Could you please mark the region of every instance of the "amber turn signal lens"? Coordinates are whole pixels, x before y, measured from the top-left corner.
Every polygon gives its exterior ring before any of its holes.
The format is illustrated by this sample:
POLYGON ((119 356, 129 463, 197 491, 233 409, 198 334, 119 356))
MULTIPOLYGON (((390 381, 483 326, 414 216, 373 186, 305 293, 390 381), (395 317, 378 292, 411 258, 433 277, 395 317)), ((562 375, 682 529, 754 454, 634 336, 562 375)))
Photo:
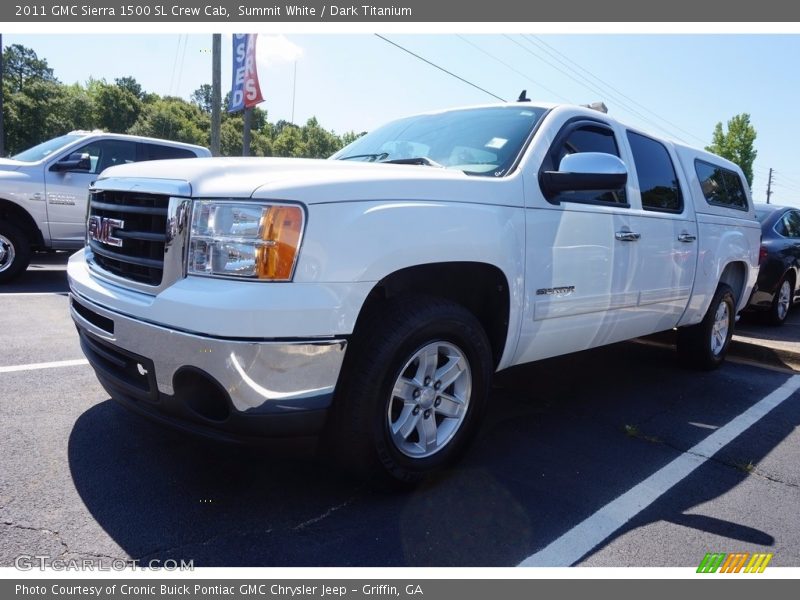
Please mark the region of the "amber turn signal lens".
POLYGON ((261 237, 267 243, 258 248, 257 265, 257 272, 260 279, 287 281, 291 279, 299 245, 303 222, 303 212, 299 207, 289 206, 270 206, 266 212, 261 228, 261 237))

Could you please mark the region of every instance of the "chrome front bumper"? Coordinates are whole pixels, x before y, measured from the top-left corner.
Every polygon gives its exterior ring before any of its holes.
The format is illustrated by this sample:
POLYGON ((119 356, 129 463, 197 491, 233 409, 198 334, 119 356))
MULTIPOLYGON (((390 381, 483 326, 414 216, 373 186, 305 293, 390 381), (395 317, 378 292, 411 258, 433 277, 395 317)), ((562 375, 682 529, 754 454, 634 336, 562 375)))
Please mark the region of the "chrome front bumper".
POLYGON ((346 350, 346 340, 263 341, 220 339, 170 329, 163 326, 145 322, 111 311, 73 293, 71 297, 71 314, 79 331, 83 348, 100 380, 112 396, 144 412, 169 420, 188 421, 223 432, 235 434, 242 430, 249 437, 302 433, 295 431, 282 431, 275 418, 264 433, 260 431, 256 421, 265 422, 266 418, 294 415, 290 429, 320 429, 319 418, 307 427, 297 423, 301 413, 324 415, 331 402, 346 350), (204 395, 206 391, 227 406, 214 413, 192 408, 196 397, 204 395))

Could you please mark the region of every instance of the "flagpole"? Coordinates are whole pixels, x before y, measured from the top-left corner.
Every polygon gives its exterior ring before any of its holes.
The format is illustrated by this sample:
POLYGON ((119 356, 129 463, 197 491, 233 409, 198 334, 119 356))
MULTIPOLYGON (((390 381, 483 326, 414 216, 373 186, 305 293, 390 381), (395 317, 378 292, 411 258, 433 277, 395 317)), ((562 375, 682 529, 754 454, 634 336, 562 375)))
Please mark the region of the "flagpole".
POLYGON ((294 63, 293 89, 292 100, 292 106, 291 121, 294 125, 295 111, 296 84, 297 59, 295 60, 294 63))

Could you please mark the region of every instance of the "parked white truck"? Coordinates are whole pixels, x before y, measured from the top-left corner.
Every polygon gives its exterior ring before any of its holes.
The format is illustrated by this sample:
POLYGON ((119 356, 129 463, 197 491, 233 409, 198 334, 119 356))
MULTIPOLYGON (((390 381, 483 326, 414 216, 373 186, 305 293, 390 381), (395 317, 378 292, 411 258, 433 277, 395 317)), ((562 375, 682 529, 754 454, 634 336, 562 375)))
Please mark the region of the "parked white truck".
POLYGON ((88 246, 70 259, 71 309, 84 352, 110 395, 132 409, 168 424, 217 438, 241 440, 322 433, 342 462, 360 470, 380 469, 398 480, 412 481, 454 460, 474 433, 486 408, 493 373, 511 366, 678 328, 679 352, 698 367, 714 368, 723 361, 738 311, 746 305, 757 276, 760 230, 740 168, 717 156, 657 138, 624 125, 600 112, 575 106, 513 103, 436 112, 398 120, 362 137, 329 159, 221 159, 174 161, 116 167, 105 172, 91 190, 88 246))
POLYGON ((93 131, 74 131, 28 149, 8 159, 0 159, 0 285, 23 273, 29 264, 32 250, 72 250, 80 248, 85 243, 88 188, 105 168, 137 161, 184 158, 206 157, 211 155, 207 148, 165 140, 93 131))

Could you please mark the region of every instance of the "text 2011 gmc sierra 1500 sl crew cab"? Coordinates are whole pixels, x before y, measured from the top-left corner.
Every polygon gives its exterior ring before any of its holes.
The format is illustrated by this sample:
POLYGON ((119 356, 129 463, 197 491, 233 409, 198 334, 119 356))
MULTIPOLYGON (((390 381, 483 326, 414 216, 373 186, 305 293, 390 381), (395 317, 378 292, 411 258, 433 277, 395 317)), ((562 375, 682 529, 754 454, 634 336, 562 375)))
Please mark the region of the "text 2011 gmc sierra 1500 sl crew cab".
POLYGON ((128 165, 107 170, 91 189, 87 247, 70 259, 71 312, 85 353, 109 394, 129 407, 165 423, 213 437, 242 440, 316 433, 344 464, 411 482, 455 459, 472 436, 486 408, 492 374, 507 367, 678 328, 679 352, 690 362, 709 369, 722 363, 738 311, 746 305, 757 276, 760 231, 741 169, 718 156, 659 139, 626 126, 600 112, 582 107, 511 103, 424 114, 395 121, 353 142, 328 160, 284 159, 204 159, 128 165))
POLYGON ((106 167, 139 161, 184 158, 208 157, 211 153, 206 148, 167 140, 94 131, 75 131, 44 142, 7 159, 0 158, 0 284, 7 282, 24 272, 29 263, 32 250, 74 250, 83 246, 86 238, 86 216, 88 188, 106 167))

